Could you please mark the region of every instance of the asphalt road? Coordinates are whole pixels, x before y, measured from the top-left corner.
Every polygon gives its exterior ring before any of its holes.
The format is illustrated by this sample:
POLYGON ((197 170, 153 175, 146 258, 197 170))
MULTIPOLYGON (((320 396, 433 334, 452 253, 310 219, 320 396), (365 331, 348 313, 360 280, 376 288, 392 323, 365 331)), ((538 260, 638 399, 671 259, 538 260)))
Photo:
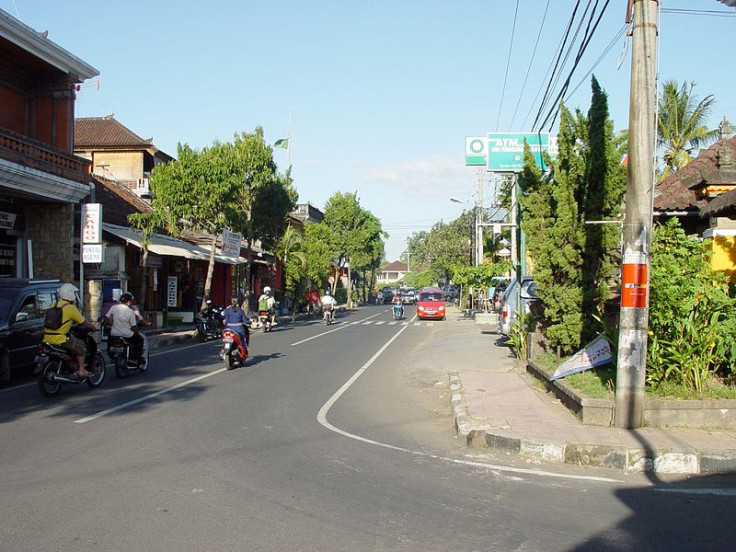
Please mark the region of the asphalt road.
POLYGON ((467 321, 391 323, 390 306, 370 306, 341 316, 332 327, 314 321, 280 327, 270 334, 254 333, 247 367, 225 372, 217 357, 218 343, 192 344, 155 352, 149 372, 117 381, 111 369, 102 387, 93 391, 85 385, 66 387, 57 398, 44 399, 33 383, 0 391, 0 551, 266 551, 723 550, 734 548, 733 512, 736 501, 732 478, 653 480, 641 474, 527 464, 470 451, 453 436, 446 375, 457 358, 446 353, 450 340, 473 339, 479 329, 467 321))

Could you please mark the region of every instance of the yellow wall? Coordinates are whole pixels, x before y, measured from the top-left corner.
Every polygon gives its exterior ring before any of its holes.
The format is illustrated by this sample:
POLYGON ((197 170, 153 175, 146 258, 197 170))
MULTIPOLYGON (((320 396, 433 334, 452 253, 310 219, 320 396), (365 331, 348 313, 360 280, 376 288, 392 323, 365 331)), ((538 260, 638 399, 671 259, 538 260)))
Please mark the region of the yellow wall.
POLYGON ((711 265, 714 270, 726 272, 730 277, 732 281, 736 282, 736 236, 715 236, 709 240, 710 242, 710 247, 713 254, 711 258, 711 265))
POLYGON ((116 180, 135 180, 143 178, 143 152, 94 152, 93 172, 104 177, 116 180), (101 165, 105 165, 104 170, 101 165))

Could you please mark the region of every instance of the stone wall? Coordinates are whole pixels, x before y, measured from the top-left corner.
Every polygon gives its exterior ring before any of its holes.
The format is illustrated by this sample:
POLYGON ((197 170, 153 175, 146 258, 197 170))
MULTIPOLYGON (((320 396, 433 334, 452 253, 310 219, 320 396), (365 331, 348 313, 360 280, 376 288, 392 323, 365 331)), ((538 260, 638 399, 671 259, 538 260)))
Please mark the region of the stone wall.
POLYGON ((49 279, 58 278, 64 281, 73 281, 74 275, 73 239, 74 235, 74 206, 70 204, 32 203, 28 202, 26 206, 26 234, 32 240, 33 256, 34 278, 41 279, 49 279))

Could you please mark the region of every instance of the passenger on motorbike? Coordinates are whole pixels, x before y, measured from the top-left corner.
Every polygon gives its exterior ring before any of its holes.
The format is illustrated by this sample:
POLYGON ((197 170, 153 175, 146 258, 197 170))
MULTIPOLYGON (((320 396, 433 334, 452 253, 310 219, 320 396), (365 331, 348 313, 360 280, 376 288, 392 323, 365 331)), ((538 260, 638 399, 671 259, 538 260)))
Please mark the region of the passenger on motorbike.
POLYGON ((249 346, 250 328, 251 321, 246 315, 244 311, 240 306, 237 298, 233 297, 231 300, 231 305, 227 307, 224 313, 224 318, 225 326, 239 335, 247 347, 249 346))
POLYGON ((272 291, 269 286, 265 286, 262 294, 259 298, 259 311, 263 310, 267 310, 269 319, 271 325, 275 325, 275 300, 272 295, 272 291), (266 309, 262 309, 261 306, 266 306, 266 309))
POLYGON ((78 365, 77 375, 80 379, 91 375, 85 370, 85 357, 87 352, 85 342, 69 333, 73 324, 80 324, 93 331, 96 327, 93 323, 85 319, 77 307, 78 299, 78 288, 70 283, 63 283, 58 290, 59 300, 54 306, 62 309, 62 323, 58 330, 44 329, 43 342, 61 347, 69 352, 71 356, 75 357, 78 365))
POLYGON ((120 297, 118 303, 110 308, 105 317, 105 323, 111 325, 110 336, 123 338, 130 343, 130 358, 138 360, 139 365, 145 361, 143 356, 144 342, 143 336, 140 334, 139 323, 135 311, 131 306, 133 299, 133 295, 128 292, 124 292, 120 297))

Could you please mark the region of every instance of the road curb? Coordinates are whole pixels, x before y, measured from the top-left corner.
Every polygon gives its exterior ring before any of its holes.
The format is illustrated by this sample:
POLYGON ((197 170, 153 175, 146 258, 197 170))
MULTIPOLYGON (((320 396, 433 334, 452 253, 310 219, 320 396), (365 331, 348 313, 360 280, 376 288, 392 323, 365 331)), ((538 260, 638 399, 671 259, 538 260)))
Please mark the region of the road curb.
POLYGON ((736 451, 730 450, 697 451, 693 449, 679 450, 657 450, 632 448, 621 445, 604 445, 592 443, 563 442, 534 437, 516 436, 501 428, 491 428, 472 418, 465 403, 463 386, 458 372, 454 371, 449 374, 451 397, 451 410, 454 420, 457 437, 465 440, 467 447, 490 449, 511 454, 534 461, 558 463, 589 467, 607 468, 628 471, 651 472, 662 474, 705 474, 722 473, 736 470, 736 451))

